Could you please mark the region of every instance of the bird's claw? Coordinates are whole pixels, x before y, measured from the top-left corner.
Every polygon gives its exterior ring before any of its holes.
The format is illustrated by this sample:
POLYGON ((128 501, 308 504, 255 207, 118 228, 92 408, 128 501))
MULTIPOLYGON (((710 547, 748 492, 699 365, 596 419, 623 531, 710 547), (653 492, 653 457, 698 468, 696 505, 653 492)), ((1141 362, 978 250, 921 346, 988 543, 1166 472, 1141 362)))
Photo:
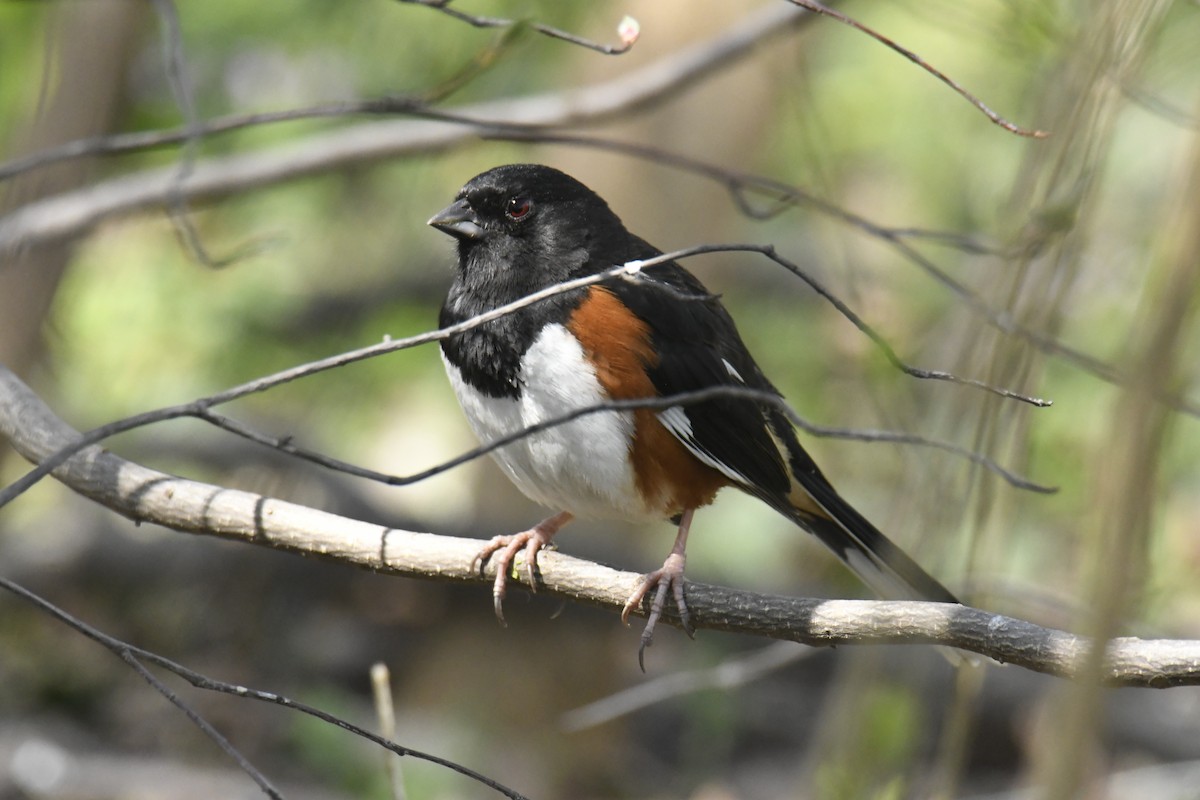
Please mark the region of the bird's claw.
POLYGON ((656 589, 651 603, 646 625, 642 633, 638 655, 639 666, 644 673, 644 650, 653 643, 653 633, 665 607, 668 590, 673 595, 682 627, 689 637, 694 638, 694 629, 691 623, 690 614, 686 604, 683 579, 685 559, 681 554, 672 553, 664 563, 662 568, 648 574, 626 602, 621 615, 622 622, 627 625, 630 613, 639 606, 652 589, 656 589))
POLYGON ((493 601, 496 617, 502 626, 507 627, 503 612, 503 601, 506 595, 508 578, 518 553, 524 548, 526 573, 530 591, 537 592, 537 554, 543 549, 553 549, 545 531, 539 526, 529 530, 514 534, 495 536, 477 553, 471 563, 472 572, 479 571, 481 575, 485 564, 495 556, 496 574, 493 585, 493 601))

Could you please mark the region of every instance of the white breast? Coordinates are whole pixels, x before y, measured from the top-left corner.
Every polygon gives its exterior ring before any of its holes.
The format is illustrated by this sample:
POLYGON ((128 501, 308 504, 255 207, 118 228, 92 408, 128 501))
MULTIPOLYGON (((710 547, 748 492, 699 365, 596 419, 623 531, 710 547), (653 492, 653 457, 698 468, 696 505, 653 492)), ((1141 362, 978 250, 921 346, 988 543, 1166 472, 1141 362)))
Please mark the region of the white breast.
MULTIPOLYGON (((597 412, 523 438, 491 453, 498 464, 525 495, 551 509, 568 511, 578 516, 640 520, 658 518, 640 502, 628 453, 634 424, 630 412, 597 412)), ((595 374, 577 339, 560 324, 546 326, 527 352, 519 378, 521 399, 487 397, 468 385, 455 365, 445 362, 449 378, 467 418, 481 442, 486 443, 576 409, 604 402, 605 398, 595 374)))

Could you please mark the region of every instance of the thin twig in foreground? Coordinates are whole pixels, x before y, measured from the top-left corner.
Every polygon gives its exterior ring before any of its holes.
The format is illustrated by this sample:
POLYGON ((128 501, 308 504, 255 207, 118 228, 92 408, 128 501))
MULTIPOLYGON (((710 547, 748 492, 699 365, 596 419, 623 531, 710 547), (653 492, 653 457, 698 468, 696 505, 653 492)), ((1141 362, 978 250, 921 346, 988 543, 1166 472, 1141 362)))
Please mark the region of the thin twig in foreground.
MULTIPOLYGON (((1006 311, 992 307, 989 302, 938 266, 910 243, 910 239, 937 238, 966 252, 981 250, 986 254, 1004 257, 1004 252, 981 248, 968 241, 956 241, 955 235, 930 232, 928 236, 916 235, 911 229, 887 227, 816 196, 798 187, 763 176, 726 169, 676 153, 642 145, 590 136, 505 130, 487 134, 487 138, 545 142, 608 150, 705 177, 724 186, 739 209, 749 216, 760 215, 746 201, 746 193, 761 194, 781 207, 805 205, 881 240, 895 249, 904 259, 920 268, 941 286, 965 302, 969 309, 1001 333, 1022 338, 1044 353, 1056 357, 1104 382, 1116 385, 1128 385, 1130 377, 1115 366, 1064 342, 1023 325, 1006 311)), ((1200 403, 1177 392, 1156 391, 1155 398, 1168 408, 1193 417, 1200 417, 1200 403)))
MULTIPOLYGON (((1048 406, 1051 402, 946 372, 916 368, 901 359, 883 337, 840 300, 793 262, 779 255, 771 245, 730 244, 726 245, 700 245, 613 267, 596 274, 556 284, 452 326, 398 340, 390 340, 295 367, 247 382, 207 397, 134 415, 93 429, 0 491, 0 508, 26 491, 79 450, 117 434, 170 419, 196 417, 226 427, 225 420, 209 413, 212 407, 330 369, 387 353, 445 339, 549 298, 611 279, 644 280, 652 287, 672 290, 646 277, 645 271, 656 265, 700 254, 719 252, 755 252, 763 255, 797 275, 871 339, 894 367, 913 377, 953 382, 1038 406, 1048 406)), ((782 399, 767 393, 760 393, 762 401, 776 404, 798 424, 801 419, 782 399)), ((727 393, 751 391, 732 387, 714 387, 706 390, 727 393)), ((229 421, 227 428, 242 435, 246 429, 229 421)), ((657 401, 634 401, 648 406, 657 401)))
POLYGON ((544 420, 470 449, 457 456, 420 471, 401 476, 384 473, 334 458, 296 444, 294 436, 272 436, 261 433, 239 421, 207 409, 193 416, 240 437, 328 469, 393 486, 411 485, 460 466, 523 438, 592 414, 613 411, 628 411, 646 408, 659 409, 696 404, 720 397, 739 397, 777 408, 795 425, 810 434, 819 437, 910 445, 939 449, 966 459, 994 473, 1015 488, 1043 494, 1055 494, 1058 488, 1038 483, 1012 472, 983 454, 951 443, 899 432, 818 426, 804 419, 781 397, 773 393, 736 386, 715 386, 663 397, 611 401, 582 407, 544 420))
POLYGON ((19 595, 48 611, 73 628, 104 644, 144 679, 147 683, 181 711, 197 727, 212 740, 236 763, 239 768, 250 776, 266 795, 274 800, 283 800, 282 796, 265 775, 234 747, 229 740, 145 667, 139 657, 147 653, 135 653, 133 649, 118 640, 112 640, 114 647, 83 631, 82 623, 15 584, 0 578, 0 587, 19 595))
MULTIPOLYGON (((316 708, 275 693, 256 690, 243 686, 215 680, 157 654, 129 644, 91 626, 22 586, 0 576, 0 587, 25 600, 87 637, 108 649, 134 668, 155 688, 167 692, 167 696, 196 722, 189 709, 178 702, 174 695, 139 663, 144 661, 157 665, 179 676, 197 688, 278 705, 310 715, 370 741, 400 756, 408 756, 445 767, 485 785, 515 800, 528 800, 524 796, 484 775, 469 768, 443 758, 399 745, 368 730, 316 708)), ((256 769, 250 767, 252 775, 270 796, 279 797, 278 793, 268 786, 256 769)), ((243 765, 244 759, 238 759, 239 766, 248 767, 243 765)))

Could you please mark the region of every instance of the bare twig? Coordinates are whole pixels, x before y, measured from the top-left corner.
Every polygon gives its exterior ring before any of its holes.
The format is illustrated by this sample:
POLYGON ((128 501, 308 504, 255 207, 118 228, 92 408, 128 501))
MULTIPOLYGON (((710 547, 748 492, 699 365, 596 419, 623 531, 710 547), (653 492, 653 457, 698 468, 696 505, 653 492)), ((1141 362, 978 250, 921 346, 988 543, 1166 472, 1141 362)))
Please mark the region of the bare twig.
MULTIPOLYGON (((111 648, 125 663, 133 669, 153 688, 184 713, 187 718, 208 737, 216 743, 237 765, 240 769, 248 774, 267 796, 275 800, 283 800, 282 796, 266 776, 235 748, 229 740, 145 667, 138 654, 131 648, 122 644, 111 648)), ((31 593, 21 593, 18 586, 0 578, 1 587, 30 599, 31 593)))
POLYGON ((712 667, 676 672, 640 683, 583 706, 564 713, 561 718, 561 725, 567 732, 576 732, 601 725, 663 701, 707 689, 729 690, 756 681, 765 675, 806 658, 817 651, 811 648, 802 648, 791 642, 776 642, 752 652, 731 657, 712 667))
POLYGON ((8 180, 20 174, 67 160, 92 156, 111 156, 152 150, 182 143, 194 132, 205 137, 266 125, 314 119, 348 117, 360 114, 405 114, 422 118, 423 102, 416 98, 392 97, 329 103, 304 108, 248 114, 238 114, 199 121, 194 129, 190 127, 123 133, 79 139, 13 159, 0 165, 0 180, 8 180))
POLYGON ((945 371, 916 368, 903 361, 880 334, 864 321, 840 299, 791 261, 779 255, 773 246, 744 246, 749 250, 756 250, 803 280, 818 294, 833 306, 857 328, 872 341, 894 367, 913 377, 945 381, 984 390, 1005 398, 1018 400, 1038 407, 1049 407, 1052 401, 1023 394, 1005 388, 993 386, 981 380, 961 377, 945 371))
POLYGON ((197 115, 191 83, 187 68, 177 8, 172 0, 152 0, 162 28, 164 72, 185 122, 182 137, 183 147, 166 202, 170 218, 178 239, 188 253, 200 263, 211 268, 221 268, 253 254, 258 248, 254 246, 240 248, 234 254, 216 259, 209 253, 193 223, 183 187, 195 168, 203 127, 197 115))
MULTIPOLYGON (((696 404, 723 397, 739 397, 775 407, 787 415, 791 422, 806 432, 819 437, 910 445, 939 449, 966 459, 994 473, 1015 488, 1043 494, 1056 494, 1057 488, 1032 481, 1009 470, 982 454, 954 444, 917 435, 887 431, 820 426, 807 421, 779 396, 772 393, 735 386, 716 386, 655 398, 619 400, 585 406, 544 420, 474 448, 432 467, 404 476, 387 474, 334 458, 298 445, 292 436, 275 437, 261 433, 241 422, 207 409, 195 414, 182 413, 178 416, 194 416, 241 437, 320 466, 357 477, 396 486, 412 485, 462 465, 532 434, 551 429, 588 415, 611 411, 628 411, 646 408, 659 409, 696 404)), ((12 499, 0 491, 0 507, 12 499)), ((164 421, 156 418, 146 423, 164 421)))
MULTIPOLYGON (((917 236, 911 229, 886 227, 818 197, 803 189, 768 177, 731 170, 675 153, 648 146, 582 135, 507 130, 484 134, 489 138, 512 140, 531 140, 609 150, 702 176, 725 186, 739 209, 751 216, 764 216, 747 203, 747 194, 756 194, 766 197, 780 208, 793 205, 809 207, 887 243, 906 260, 923 270, 937 283, 963 301, 971 311, 1005 334, 1022 338, 1041 351, 1056 357, 1105 382, 1117 385, 1127 385, 1130 377, 1115 366, 1059 340, 1023 325, 1008 312, 995 308, 984 298, 953 277, 914 247, 909 239, 942 237, 942 243, 953 244, 965 251, 977 251, 979 246, 949 234, 929 232, 927 236, 917 236)), ((1166 407, 1191 416, 1200 417, 1200 403, 1177 392, 1158 391, 1155 398, 1166 407)), ((982 248, 991 255, 1005 255, 982 248)))
POLYGON ((507 19, 468 14, 451 7, 452 0, 397 0, 397 2, 432 8, 477 28, 505 28, 524 25, 546 36, 586 48, 607 55, 619 55, 628 51, 637 39, 636 35, 621 34, 622 41, 621 45, 610 45, 599 43, 539 22, 507 19))
MULTIPOLYGON (((151 470, 92 445, 68 459, 53 474, 68 487, 121 515, 185 532, 199 533, 352 564, 387 573, 491 587, 494 567, 470 568, 480 541, 396 529, 354 520, 254 494, 201 483, 151 470)), ((771 596, 688 582, 686 591, 694 627, 738 632, 817 645, 881 643, 940 644, 983 654, 998 661, 1069 678, 1077 677, 1092 645, 1087 638, 974 608, 942 603, 830 600, 771 596)), ((1127 636, 1109 641, 1101 680, 1110 685, 1157 687, 1200 685, 1200 640, 1144 640, 1127 636)), ((37 464, 80 436, 12 374, 0 368, 0 431, 24 457, 37 464)), ((550 551, 539 555, 541 593, 603 607, 617 614, 643 577, 550 551)), ((668 615, 663 621, 678 626, 678 619, 668 615)), ((524 582, 523 574, 509 579, 524 582)))
MULTIPOLYGON (((598 122, 645 108, 739 61, 765 40, 788 33, 814 16, 783 6, 771 6, 710 40, 687 47, 611 81, 588 88, 480 103, 460 110, 454 122, 394 120, 366 123, 347 129, 313 135, 291 146, 199 161, 180 192, 192 203, 211 201, 251 189, 402 155, 440 150, 473 138, 478 130, 493 130, 524 125, 563 125, 598 122)), ((164 207, 177 167, 168 167, 129 174, 28 204, 0 219, 0 257, 21 249, 76 236, 109 219, 164 207)), ((336 114, 336 105, 321 109, 321 115, 336 114)), ((182 140, 187 133, 179 131, 172 134, 182 140)))
POLYGON ((977 451, 947 442, 912 434, 881 430, 858 429, 815 425, 801 418, 792 416, 791 422, 813 436, 860 441, 883 442, 933 448, 954 454, 994 473, 1015 488, 1042 494, 1056 494, 1059 488, 1035 482, 1005 468, 977 451))
MULTIPOLYGON (((279 705, 314 717, 368 740, 400 756, 408 756, 445 767, 491 788, 514 800, 527 800, 524 796, 484 775, 444 758, 402 746, 345 720, 316 708, 275 693, 261 691, 212 679, 153 652, 134 646, 107 634, 77 618, 20 585, 0 576, 0 587, 24 599, 80 633, 105 647, 136 669, 141 676, 161 691, 169 692, 140 662, 144 661, 166 669, 198 688, 279 705)), ((279 797, 278 793, 259 782, 271 797, 279 797)), ((185 706, 179 705, 186 712, 191 711, 185 706)))
POLYGON ((993 123, 1017 135, 1033 138, 1046 138, 1050 133, 1040 130, 1022 128, 1004 118, 985 104, 956 81, 934 67, 917 54, 867 26, 850 17, 813 0, 787 0, 787 2, 815 13, 827 16, 867 35, 906 58, 949 87, 987 116, 993 123))
MULTIPOLYGON (((701 245, 614 267, 606 271, 553 285, 447 328, 353 350, 265 376, 197 400, 144 412, 92 429, 0 491, 0 508, 22 494, 77 451, 117 434, 167 420, 188 417, 202 419, 245 438, 354 475, 397 485, 423 480, 522 437, 598 411, 664 407, 705 401, 716 396, 742 396, 777 407, 798 425, 808 425, 784 400, 771 393, 734 386, 716 386, 666 397, 622 401, 585 407, 530 427, 440 465, 407 477, 389 476, 316 454, 294 445, 288 437, 273 440, 236 421, 210 411, 213 407, 333 368, 344 366, 364 359, 445 339, 543 300, 610 279, 645 280, 647 285, 666 291, 676 291, 645 276, 643 271, 661 263, 705 253, 736 251, 760 253, 793 272, 821 294, 879 347, 890 363, 910 376, 953 382, 1041 406, 1049 402, 944 372, 915 368, 900 359, 883 337, 795 264, 777 254, 771 245, 734 244, 730 245, 701 245)), ((992 470, 1019 487, 1048 493, 1055 490, 1016 477, 983 455, 971 453, 969 459, 992 470)), ((962 454, 967 452, 953 445, 912 437, 906 443, 927 445, 962 454)), ((859 432, 857 438, 870 439, 872 434, 859 432)))

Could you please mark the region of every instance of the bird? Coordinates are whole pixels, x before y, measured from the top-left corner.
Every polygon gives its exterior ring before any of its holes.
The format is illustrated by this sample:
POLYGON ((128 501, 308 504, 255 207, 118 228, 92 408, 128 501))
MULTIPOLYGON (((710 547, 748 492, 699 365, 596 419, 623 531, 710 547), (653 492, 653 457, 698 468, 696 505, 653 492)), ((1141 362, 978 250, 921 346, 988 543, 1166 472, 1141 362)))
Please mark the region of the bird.
MULTIPOLYGON (((675 541, 662 566, 646 575, 624 605, 622 621, 651 598, 638 656, 640 662, 671 594, 685 631, 692 632, 684 589, 687 539, 695 511, 712 503, 719 490, 732 486, 758 499, 817 538, 881 597, 958 603, 957 598, 881 532, 838 493, 800 443, 780 403, 762 401, 783 398, 755 362, 720 299, 674 259, 640 269, 557 294, 441 339, 441 353, 448 378, 472 430, 485 445, 584 408, 627 401, 626 407, 585 414, 505 443, 490 453, 500 468, 529 499, 556 512, 526 531, 492 537, 476 556, 471 569, 495 559, 494 610, 501 624, 509 570, 522 550, 530 586, 536 592, 537 556, 576 517, 635 521, 670 520, 678 526, 675 541), (652 405, 661 399, 712 388, 703 402, 652 405)), ((631 232, 598 194, 562 171, 541 164, 508 164, 487 170, 466 182, 451 204, 433 216, 427 224, 457 240, 458 265, 439 315, 439 327, 445 329, 558 284, 662 257, 662 252, 631 232)))

